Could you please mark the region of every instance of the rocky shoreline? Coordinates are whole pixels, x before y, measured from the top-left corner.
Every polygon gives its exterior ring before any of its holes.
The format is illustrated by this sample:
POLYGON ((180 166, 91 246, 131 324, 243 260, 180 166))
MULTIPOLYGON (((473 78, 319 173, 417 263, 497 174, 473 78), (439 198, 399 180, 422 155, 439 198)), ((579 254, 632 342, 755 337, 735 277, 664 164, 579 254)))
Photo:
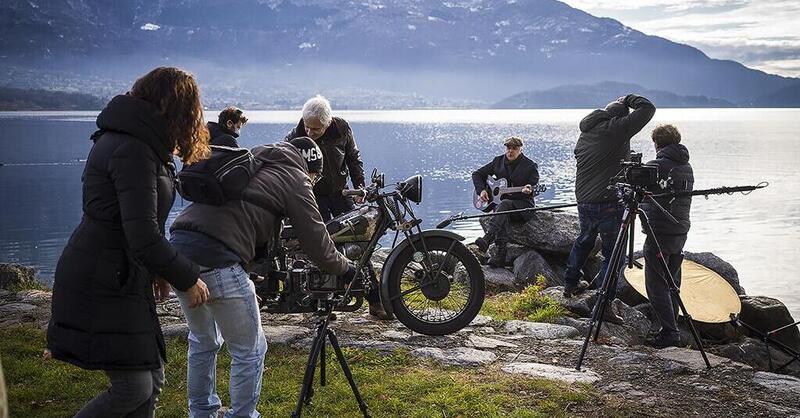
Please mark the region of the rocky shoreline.
MULTIPOLYGON (((754 416, 800 416, 800 364, 795 363, 782 374, 768 372, 763 343, 728 324, 706 326, 698 324, 713 367, 706 370, 699 352, 688 347, 692 339, 686 334, 687 347, 656 350, 641 344, 645 335, 652 330, 653 322, 645 303, 635 303, 622 292, 612 307, 625 320, 624 325, 604 324, 599 344, 590 344, 582 372, 574 369, 596 292, 590 291, 578 298, 563 300, 560 295, 558 263, 566 247, 567 235, 577 232, 562 227, 563 237, 540 237, 539 242, 548 242, 549 249, 537 248, 531 243, 516 243, 508 269, 485 269, 493 292, 518 290, 538 274, 544 275, 550 285, 544 292, 563 305, 569 314, 549 324, 517 320, 504 321, 481 315, 460 332, 442 337, 431 337, 412 332, 397 321, 376 321, 363 310, 351 313, 340 313, 332 326, 343 346, 385 352, 403 350, 416 357, 435 360, 446 366, 469 368, 480 367, 525 378, 545 378, 575 384, 589 384, 609 400, 632 405, 640 416, 699 415, 729 417, 754 416), (553 274, 542 269, 544 262, 553 274)), ((50 314, 50 292, 46 290, 8 290, 33 279, 33 270, 18 266, 0 265, 0 329, 29 323, 45 328, 50 314)), ((261 314, 269 345, 286 345, 307 351, 313 334, 314 318, 310 314, 261 314)), ((757 325, 773 327, 786 310, 780 302, 770 298, 742 296, 743 309, 757 325)), ((188 329, 176 298, 172 298, 157 307, 165 335, 169 338, 186 338, 188 329)), ((735 269, 719 264, 716 271, 728 279, 735 276, 735 269)), ((550 222, 571 223, 570 214, 554 214, 550 222)), ((800 343, 796 328, 785 337, 788 344, 800 343)), ((786 362, 772 350, 774 364, 786 362)))

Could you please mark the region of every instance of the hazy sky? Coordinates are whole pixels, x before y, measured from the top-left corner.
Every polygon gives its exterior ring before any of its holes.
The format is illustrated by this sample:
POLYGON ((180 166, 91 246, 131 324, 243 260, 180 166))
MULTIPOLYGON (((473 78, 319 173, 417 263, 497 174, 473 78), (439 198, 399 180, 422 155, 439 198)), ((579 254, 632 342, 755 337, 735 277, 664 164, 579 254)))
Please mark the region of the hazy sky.
POLYGON ((736 60, 749 67, 786 76, 800 76, 800 0, 574 0, 561 0, 572 6, 597 16, 614 18, 628 26, 648 34, 660 36, 674 41, 688 44, 698 48, 713 58, 736 60))

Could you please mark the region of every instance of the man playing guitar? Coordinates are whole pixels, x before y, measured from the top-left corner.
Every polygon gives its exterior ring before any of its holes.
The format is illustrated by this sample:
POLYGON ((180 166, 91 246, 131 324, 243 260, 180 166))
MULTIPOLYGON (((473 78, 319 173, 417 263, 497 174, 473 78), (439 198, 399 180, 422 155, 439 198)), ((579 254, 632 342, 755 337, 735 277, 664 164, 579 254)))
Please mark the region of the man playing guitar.
MULTIPOLYGON (((530 208, 534 207, 533 193, 534 187, 539 181, 538 165, 522 153, 523 142, 521 138, 515 137, 509 137, 504 143, 506 150, 505 154, 497 156, 490 162, 472 173, 472 178, 476 194, 485 202, 489 202, 491 198, 487 189, 487 181, 490 175, 498 179, 505 178, 509 187, 523 187, 519 192, 503 194, 499 205, 495 208, 495 212, 501 212, 516 209, 530 208)), ((489 260, 488 264, 494 267, 499 267, 505 265, 507 245, 507 228, 510 221, 528 222, 534 216, 533 212, 522 212, 508 215, 500 215, 492 217, 485 235, 476 240, 476 244, 482 252, 486 252, 490 244, 494 242, 497 247, 497 254, 489 260)))

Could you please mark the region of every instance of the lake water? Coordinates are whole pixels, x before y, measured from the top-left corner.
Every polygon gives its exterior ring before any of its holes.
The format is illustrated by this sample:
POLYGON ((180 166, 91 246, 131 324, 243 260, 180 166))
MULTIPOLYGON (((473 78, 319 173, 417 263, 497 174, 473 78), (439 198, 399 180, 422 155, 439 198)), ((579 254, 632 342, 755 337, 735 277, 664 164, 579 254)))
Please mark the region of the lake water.
MULTIPOLYGON (((692 228, 686 248, 690 251, 711 251, 734 265, 748 294, 777 297, 789 306, 795 317, 800 319, 800 297, 797 266, 800 244, 800 109, 660 109, 649 126, 633 139, 632 148, 643 152, 645 161, 655 155, 648 134, 657 123, 675 123, 682 132, 684 144, 690 149, 698 189, 727 185, 742 185, 768 181, 770 186, 746 196, 736 194, 693 199, 692 228)), ((396 182, 416 173, 424 176, 424 200, 415 210, 429 228, 456 211, 472 213, 470 172, 503 151, 502 139, 514 134, 526 140, 525 153, 539 164, 542 182, 551 189, 537 199, 544 204, 573 202, 575 166, 572 152, 578 133, 577 124, 588 110, 516 110, 432 111, 351 111, 338 113, 351 123, 368 172, 375 167, 386 173, 387 182, 396 182)), ((0 113, 0 170, 0 262, 16 262, 36 267, 43 282, 50 283, 57 258, 81 215, 81 171, 91 144, 87 137, 93 132, 96 112, 0 113)), ((248 147, 278 141, 299 119, 298 111, 247 112, 251 122, 242 131, 241 144, 248 147)), ((472 241, 481 232, 477 222, 460 222, 453 227, 472 241)), ((177 199, 170 222, 184 204, 177 199)))

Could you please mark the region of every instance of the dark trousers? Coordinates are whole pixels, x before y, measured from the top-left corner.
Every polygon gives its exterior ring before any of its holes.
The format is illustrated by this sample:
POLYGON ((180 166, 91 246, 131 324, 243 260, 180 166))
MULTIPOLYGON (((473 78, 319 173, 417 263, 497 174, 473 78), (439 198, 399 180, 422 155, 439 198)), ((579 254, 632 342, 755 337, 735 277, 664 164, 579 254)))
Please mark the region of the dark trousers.
MULTIPOLYGON (((679 336, 676 320, 678 313, 678 301, 670 291, 669 278, 666 274, 657 249, 652 237, 648 236, 643 247, 645 263, 645 284, 648 297, 661 326, 661 334, 673 337, 679 336)), ((665 236, 657 237, 658 242, 662 249, 661 257, 666 261, 676 285, 680 289, 681 279, 681 264, 683 260, 682 250, 687 238, 686 234, 678 236, 665 236)))
MULTIPOLYGON (((351 198, 343 196, 336 196, 316 195, 315 197, 324 222, 326 223, 335 217, 352 210, 355 208, 354 202, 351 198)), ((370 279, 373 285, 373 289, 366 297, 367 303, 380 303, 380 292, 377 278, 377 274, 373 274, 370 279)), ((371 262, 368 267, 374 272, 371 262)))
MULTIPOLYGON (((508 229, 511 222, 526 222, 534 217, 534 212, 524 212, 520 213, 515 213, 507 215, 501 215, 491 216, 487 233, 493 238, 497 246, 505 246, 508 241, 508 229)), ((517 200, 505 199, 500 202, 495 209, 495 213, 511 210, 529 208, 534 207, 533 203, 528 200, 517 200)))
POLYGON ((98 395, 90 401, 76 414, 75 418, 127 417, 132 418, 150 418, 155 416, 155 408, 164 380, 164 371, 163 367, 152 370, 104 371, 110 380, 111 385, 108 389, 98 395))
MULTIPOLYGON (((601 278, 604 277, 609 265, 613 249, 621 224, 624 207, 616 201, 596 203, 579 203, 578 207, 580 227, 580 232, 570 252, 564 279, 566 284, 576 286, 583 275, 582 270, 595 244, 595 241, 599 233, 601 239, 604 261, 599 274, 601 278)), ((607 296, 611 301, 615 297, 616 289, 611 287, 607 296)), ((609 275, 609 281, 613 277, 609 275)), ((598 286, 602 286, 601 282, 598 286)))
POLYGON ((354 205, 353 201, 350 197, 331 195, 333 196, 325 195, 315 195, 320 213, 324 222, 329 222, 332 218, 354 209, 354 205))

